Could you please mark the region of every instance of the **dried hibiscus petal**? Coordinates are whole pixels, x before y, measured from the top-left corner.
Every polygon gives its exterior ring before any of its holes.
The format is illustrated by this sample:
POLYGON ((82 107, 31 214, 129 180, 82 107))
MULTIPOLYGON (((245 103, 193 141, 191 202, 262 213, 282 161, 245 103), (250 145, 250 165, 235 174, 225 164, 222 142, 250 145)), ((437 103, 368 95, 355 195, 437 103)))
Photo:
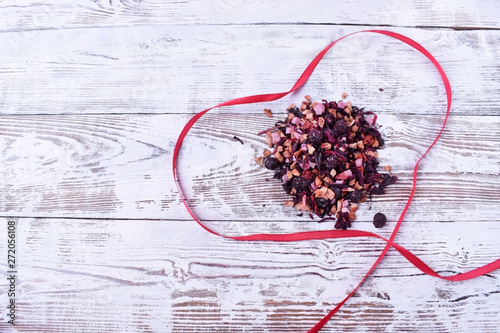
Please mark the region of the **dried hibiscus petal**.
MULTIPOLYGON (((336 218, 335 229, 348 229, 355 218, 358 205, 374 194, 382 194, 387 186, 397 182, 397 176, 378 173, 377 149, 383 146, 384 142, 376 126, 376 115, 372 112, 353 106, 351 102, 331 101, 312 102, 308 95, 298 108, 293 104, 288 107, 288 114, 285 121, 277 122, 275 127, 263 131, 258 134, 265 134, 269 148, 274 151, 266 150, 263 156, 256 158, 258 164, 274 171, 274 178, 281 180, 286 193, 292 196, 292 200, 288 200, 285 204, 299 210, 314 213, 320 217, 330 216, 322 220, 336 218)), ((377 214, 374 223, 376 227, 382 227, 386 221, 385 216, 377 214)), ((270 110, 265 110, 266 114, 272 114, 270 110)), ((384 168, 390 172, 391 168, 384 168)))

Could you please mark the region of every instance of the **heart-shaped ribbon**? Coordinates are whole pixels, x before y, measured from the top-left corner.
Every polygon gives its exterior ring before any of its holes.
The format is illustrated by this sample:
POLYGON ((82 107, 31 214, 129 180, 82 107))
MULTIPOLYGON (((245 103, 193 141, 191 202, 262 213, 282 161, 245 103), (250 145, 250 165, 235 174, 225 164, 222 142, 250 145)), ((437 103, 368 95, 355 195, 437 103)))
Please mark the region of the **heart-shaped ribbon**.
POLYGON ((391 246, 395 249, 416 267, 424 273, 432 276, 451 281, 460 281, 478 277, 500 268, 500 258, 482 267, 463 273, 451 276, 441 276, 408 250, 397 244, 394 240, 413 199, 416 188, 418 167, 421 161, 437 142, 444 130, 451 108, 452 93, 449 81, 443 69, 436 59, 422 46, 413 40, 403 35, 394 32, 382 30, 363 30, 346 35, 332 42, 319 53, 310 63, 291 89, 285 92, 247 96, 230 100, 204 110, 193 116, 184 127, 179 136, 174 149, 172 165, 173 175, 179 194, 185 207, 193 219, 203 228, 207 231, 218 236, 239 241, 263 241, 286 242, 323 239, 344 238, 367 237, 377 238, 386 242, 384 249, 356 287, 341 302, 313 327, 307 333, 317 333, 358 289, 371 273, 379 264, 391 246), (326 53, 338 42, 357 33, 373 33, 380 34, 394 38, 409 45, 421 53, 432 63, 439 73, 445 88, 447 103, 446 113, 441 129, 431 144, 417 161, 414 167, 411 193, 389 239, 370 232, 353 230, 328 230, 304 232, 285 234, 255 234, 243 236, 226 236, 216 232, 205 225, 195 216, 183 195, 178 179, 176 169, 178 154, 184 139, 194 124, 207 112, 217 107, 274 101, 295 91, 304 85, 326 53))

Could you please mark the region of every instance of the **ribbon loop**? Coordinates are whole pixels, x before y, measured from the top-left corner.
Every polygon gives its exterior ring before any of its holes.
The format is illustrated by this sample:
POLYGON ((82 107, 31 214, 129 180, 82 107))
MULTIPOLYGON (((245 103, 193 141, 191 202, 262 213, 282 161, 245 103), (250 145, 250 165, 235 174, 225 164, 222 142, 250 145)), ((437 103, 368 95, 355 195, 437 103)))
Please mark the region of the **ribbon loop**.
POLYGON ((203 228, 207 231, 218 236, 239 241, 263 241, 286 242, 325 239, 363 237, 377 238, 387 243, 374 263, 353 291, 311 329, 307 333, 317 333, 359 288, 366 279, 378 265, 391 247, 395 249, 417 268, 427 275, 451 281, 461 281, 478 277, 500 268, 500 259, 468 272, 446 277, 438 274, 420 259, 408 250, 394 242, 394 240, 413 199, 416 188, 418 166, 424 157, 436 143, 442 134, 449 116, 451 107, 452 93, 449 81, 443 69, 436 59, 422 46, 413 40, 403 35, 394 32, 382 30, 363 30, 346 35, 332 42, 319 53, 310 63, 291 89, 285 92, 247 96, 230 100, 202 111, 191 118, 181 131, 174 149, 172 167, 174 179, 180 196, 185 207, 193 219, 203 228), (177 178, 176 167, 179 150, 186 135, 199 118, 212 109, 219 107, 273 101, 281 98, 297 90, 305 84, 318 64, 328 51, 338 42, 357 33, 377 33, 396 39, 410 46, 420 52, 432 63, 439 73, 445 89, 447 102, 446 114, 440 130, 437 136, 414 166, 411 193, 389 239, 370 232, 353 230, 335 230, 303 232, 287 234, 257 234, 233 237, 223 235, 216 232, 205 225, 197 218, 188 205, 183 195, 177 178))

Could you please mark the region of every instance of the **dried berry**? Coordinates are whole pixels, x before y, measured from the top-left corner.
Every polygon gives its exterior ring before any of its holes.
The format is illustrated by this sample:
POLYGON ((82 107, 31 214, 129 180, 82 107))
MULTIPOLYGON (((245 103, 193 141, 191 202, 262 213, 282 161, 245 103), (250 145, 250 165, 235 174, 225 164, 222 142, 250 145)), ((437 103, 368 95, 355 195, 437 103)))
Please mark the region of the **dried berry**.
POLYGON ((300 177, 294 177, 292 181, 292 187, 297 190, 301 190, 305 187, 307 186, 307 182, 304 178, 300 177))
POLYGON ((274 170, 278 168, 280 165, 280 163, 276 158, 272 157, 267 157, 264 162, 264 166, 268 169, 270 170, 274 170))
POLYGON ((332 114, 328 113, 329 114, 324 115, 325 124, 328 128, 332 129, 335 123, 335 118, 332 114))
POLYGON ((315 200, 318 207, 321 208, 325 208, 329 205, 330 201, 324 198, 316 198, 315 200))
POLYGON ((334 135, 335 136, 339 136, 343 134, 346 134, 349 128, 347 124, 344 120, 340 119, 342 120, 337 121, 333 127, 334 135))
POLYGON ((387 220, 386 216, 382 213, 378 212, 380 213, 375 214, 374 218, 373 219, 373 223, 376 228, 380 228, 386 225, 387 220))
POLYGON ((349 196, 350 201, 354 203, 359 203, 363 196, 362 192, 360 191, 354 191, 350 193, 349 196))
POLYGON ((319 146, 322 142, 323 144, 323 135, 321 131, 320 130, 312 129, 308 134, 308 138, 307 136, 309 143, 310 143, 314 146, 319 146))
MULTIPOLYGON (((308 95, 298 108, 293 104, 287 108, 288 114, 285 120, 277 122, 274 127, 260 132, 265 135, 269 147, 260 158, 256 158, 257 164, 264 165, 267 169, 274 170, 274 178, 282 180, 284 191, 293 197, 285 204, 303 212, 314 213, 322 218, 329 215, 324 220, 336 217, 335 229, 348 229, 355 218, 358 204, 375 194, 382 194, 387 186, 396 182, 398 177, 378 172, 377 150, 384 142, 376 126, 376 114, 354 106, 350 102, 332 101, 313 102, 308 95)), ((376 226, 385 224, 382 220, 378 220, 376 226)), ((265 114, 271 114, 269 109, 265 114)), ((390 168, 385 169, 390 172, 390 168)))
POLYGON ((329 170, 334 169, 338 166, 338 157, 334 155, 329 155, 325 160, 325 165, 329 170))

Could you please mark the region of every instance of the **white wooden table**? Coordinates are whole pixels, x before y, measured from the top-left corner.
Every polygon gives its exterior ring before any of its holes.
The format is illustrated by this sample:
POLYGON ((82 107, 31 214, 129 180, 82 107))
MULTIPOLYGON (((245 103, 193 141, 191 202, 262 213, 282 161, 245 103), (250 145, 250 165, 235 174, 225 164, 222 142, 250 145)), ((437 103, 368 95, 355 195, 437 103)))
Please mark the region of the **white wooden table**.
MULTIPOLYGON (((302 332, 308 330, 352 290, 378 256, 385 244, 372 239, 327 240, 282 244, 263 242, 237 242, 213 236, 198 226, 183 208, 171 173, 172 151, 182 127, 193 114, 228 99, 248 95, 288 90, 315 54, 333 40, 348 33, 369 28, 386 29, 404 34, 422 44, 440 61, 453 87, 452 113, 442 138, 421 164, 415 199, 396 240, 442 274, 449 275, 470 270, 500 258, 500 1, 433 1, 429 0, 364 2, 219 0, 215 1, 57 1, 45 2, 4 0, 0 4, 0 212, 0 332, 302 332), (8 232, 9 220, 16 229, 15 297, 9 297, 8 232), (8 303, 15 298, 15 326, 10 324, 8 303)), ((412 165, 437 133, 445 112, 444 88, 435 69, 422 55, 397 41, 378 35, 359 34, 337 44, 324 60, 303 89, 276 102, 218 109, 203 117, 188 136, 179 159, 179 177, 190 204, 205 224, 224 234, 279 233, 333 228, 333 223, 317 223, 284 206, 286 198, 278 181, 269 181, 272 175, 252 160, 265 149, 265 139, 255 134, 284 117, 286 106, 308 94, 317 99, 338 100, 345 90, 353 104, 376 111, 387 146, 379 152, 381 165, 389 165, 400 180, 383 194, 361 205, 352 228, 389 236, 410 192, 412 165), (390 219, 385 229, 375 229, 370 220, 380 210, 390 219), (264 117, 263 108, 273 109, 274 119, 264 117), (235 135, 243 140, 243 145, 232 139, 235 135)), ((323 332, 499 332, 500 272, 457 284, 424 275, 392 250, 355 295, 324 328, 323 332)))

